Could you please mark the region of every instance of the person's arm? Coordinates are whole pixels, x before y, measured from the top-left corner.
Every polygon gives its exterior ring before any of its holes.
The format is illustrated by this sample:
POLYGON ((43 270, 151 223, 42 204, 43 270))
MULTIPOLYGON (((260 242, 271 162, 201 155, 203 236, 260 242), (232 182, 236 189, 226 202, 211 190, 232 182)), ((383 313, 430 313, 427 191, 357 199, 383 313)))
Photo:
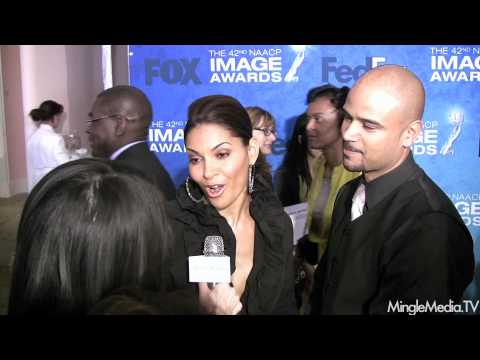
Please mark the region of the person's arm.
POLYGON ((168 201, 175 200, 176 196, 176 189, 172 179, 170 175, 166 169, 164 168, 162 164, 160 164, 160 168, 158 170, 158 174, 157 179, 158 185, 163 194, 168 201))
POLYGON ((404 234, 392 234, 392 238, 385 245, 383 258, 384 262, 380 264, 380 278, 379 291, 373 300, 369 308, 369 313, 391 313, 396 305, 418 304, 427 306, 427 300, 430 304, 447 304, 451 301, 458 302, 464 290, 473 277, 473 249, 471 241, 457 222, 447 215, 442 213, 430 213, 412 221, 397 231, 404 234))
POLYGON ((162 265, 167 267, 166 276, 166 287, 167 291, 171 291, 195 285, 188 282, 188 256, 185 249, 185 240, 186 228, 184 224, 176 219, 175 214, 180 211, 176 200, 166 203, 166 212, 168 216, 172 237, 168 257, 165 259, 167 263, 162 265))
POLYGON ((282 277, 283 286, 280 295, 274 308, 272 314, 283 315, 297 315, 298 311, 296 306, 294 286, 295 286, 293 252, 293 227, 289 218, 285 213, 284 219, 279 219, 279 221, 286 224, 285 229, 285 234, 282 240, 282 243, 284 247, 284 267, 282 277))
POLYGON ((57 164, 57 166, 69 161, 72 160, 69 155, 67 148, 66 150, 65 142, 62 136, 60 135, 59 135, 56 140, 52 149, 52 154, 57 164))

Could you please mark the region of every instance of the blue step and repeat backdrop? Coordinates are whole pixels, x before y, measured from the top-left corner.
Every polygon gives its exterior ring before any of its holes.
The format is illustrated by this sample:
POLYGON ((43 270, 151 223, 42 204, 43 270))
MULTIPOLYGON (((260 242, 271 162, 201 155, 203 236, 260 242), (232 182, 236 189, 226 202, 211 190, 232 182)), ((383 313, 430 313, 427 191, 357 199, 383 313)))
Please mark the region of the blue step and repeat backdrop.
POLYGON ((475 240, 476 277, 467 290, 465 298, 476 300, 480 298, 480 188, 480 46, 438 45, 381 45, 317 45, 313 46, 297 45, 184 45, 178 46, 134 45, 129 47, 130 84, 143 90, 153 103, 154 120, 149 131, 149 145, 170 173, 177 186, 185 180, 187 173, 187 160, 183 138, 183 133, 189 104, 198 97, 214 94, 234 95, 244 106, 259 106, 271 112, 275 118, 279 137, 268 160, 276 170, 284 155, 286 142, 290 137, 296 117, 306 110, 306 94, 310 88, 328 83, 338 86, 351 86, 367 70, 383 64, 396 64, 408 67, 423 81, 427 93, 423 132, 413 147, 414 159, 451 198, 475 240))

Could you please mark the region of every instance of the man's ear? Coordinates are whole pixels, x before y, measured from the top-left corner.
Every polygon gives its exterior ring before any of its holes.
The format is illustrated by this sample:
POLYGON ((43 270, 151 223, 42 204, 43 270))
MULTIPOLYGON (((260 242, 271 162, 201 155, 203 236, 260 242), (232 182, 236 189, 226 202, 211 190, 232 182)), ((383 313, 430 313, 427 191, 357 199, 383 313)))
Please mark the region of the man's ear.
POLYGON ((408 125, 404 132, 402 146, 406 147, 410 147, 412 146, 422 130, 423 126, 423 124, 421 120, 415 120, 408 125))
POLYGON ((114 127, 116 136, 122 136, 126 133, 128 124, 128 120, 124 116, 120 116, 116 122, 114 127))
POLYGON ((252 137, 253 138, 250 138, 248 147, 249 165, 254 165, 259 155, 259 146, 256 139, 252 137))

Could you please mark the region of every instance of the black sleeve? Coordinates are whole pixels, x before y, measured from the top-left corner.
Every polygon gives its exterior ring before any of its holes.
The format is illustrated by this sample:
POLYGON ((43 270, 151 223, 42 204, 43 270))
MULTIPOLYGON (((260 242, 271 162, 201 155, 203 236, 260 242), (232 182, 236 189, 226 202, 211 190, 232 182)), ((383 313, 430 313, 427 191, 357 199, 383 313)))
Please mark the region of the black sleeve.
POLYGON ((413 304, 447 304, 460 301, 463 292, 473 278, 474 265, 473 254, 473 245, 471 239, 464 231, 461 225, 450 216, 442 213, 429 213, 410 222, 398 231, 405 234, 392 234, 391 240, 385 244, 383 261, 380 267, 379 291, 370 305, 370 313, 391 313, 395 306, 413 304))
POLYGON ((160 167, 157 171, 156 182, 156 183, 158 187, 162 192, 165 197, 168 201, 176 199, 175 198, 176 191, 175 186, 169 174, 166 170, 161 164, 160 167))
POLYGON ((169 215, 169 219, 173 237, 167 261, 168 273, 167 271, 166 289, 170 291, 183 288, 189 285, 188 280, 188 262, 185 247, 184 235, 185 229, 183 224, 174 218, 173 213, 178 210, 174 200, 167 204, 167 212, 169 215))
POLYGON ((293 249, 293 227, 290 219, 286 213, 283 218, 278 220, 286 223, 285 229, 286 229, 284 237, 282 242, 284 246, 285 272, 283 278, 283 287, 277 303, 273 311, 273 314, 284 315, 297 315, 298 313, 296 305, 294 287, 294 272, 293 249))
POLYGON ((310 298, 311 310, 310 315, 320 315, 323 311, 323 293, 325 284, 328 280, 327 275, 327 270, 329 267, 329 261, 330 249, 335 239, 332 235, 335 227, 341 224, 343 215, 345 213, 345 209, 344 205, 347 201, 346 197, 348 192, 350 181, 341 187, 338 192, 335 199, 330 230, 329 231, 328 240, 326 249, 319 262, 314 274, 314 281, 312 291, 310 298))

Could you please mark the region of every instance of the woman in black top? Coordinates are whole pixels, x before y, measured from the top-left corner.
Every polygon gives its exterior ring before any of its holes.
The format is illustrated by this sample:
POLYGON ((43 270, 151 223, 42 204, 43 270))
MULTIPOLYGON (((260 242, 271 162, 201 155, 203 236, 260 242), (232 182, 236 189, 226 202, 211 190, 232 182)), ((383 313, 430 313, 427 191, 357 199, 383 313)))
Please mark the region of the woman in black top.
POLYGON ((187 124, 184 131, 185 142, 189 159, 189 176, 177 192, 177 200, 169 204, 167 213, 171 216, 175 239, 175 248, 171 270, 171 287, 176 288, 195 285, 188 284, 188 256, 203 255, 204 238, 209 235, 223 236, 225 255, 230 256, 231 284, 218 284, 212 289, 202 282, 198 287, 200 302, 205 312, 216 314, 236 314, 240 309, 243 314, 296 314, 295 306, 292 251, 293 245, 292 225, 281 204, 265 180, 264 174, 255 170, 260 147, 252 137, 252 126, 247 112, 237 100, 229 96, 215 95, 201 98, 193 102, 189 107, 187 124), (239 298, 241 305, 236 304, 239 298))

